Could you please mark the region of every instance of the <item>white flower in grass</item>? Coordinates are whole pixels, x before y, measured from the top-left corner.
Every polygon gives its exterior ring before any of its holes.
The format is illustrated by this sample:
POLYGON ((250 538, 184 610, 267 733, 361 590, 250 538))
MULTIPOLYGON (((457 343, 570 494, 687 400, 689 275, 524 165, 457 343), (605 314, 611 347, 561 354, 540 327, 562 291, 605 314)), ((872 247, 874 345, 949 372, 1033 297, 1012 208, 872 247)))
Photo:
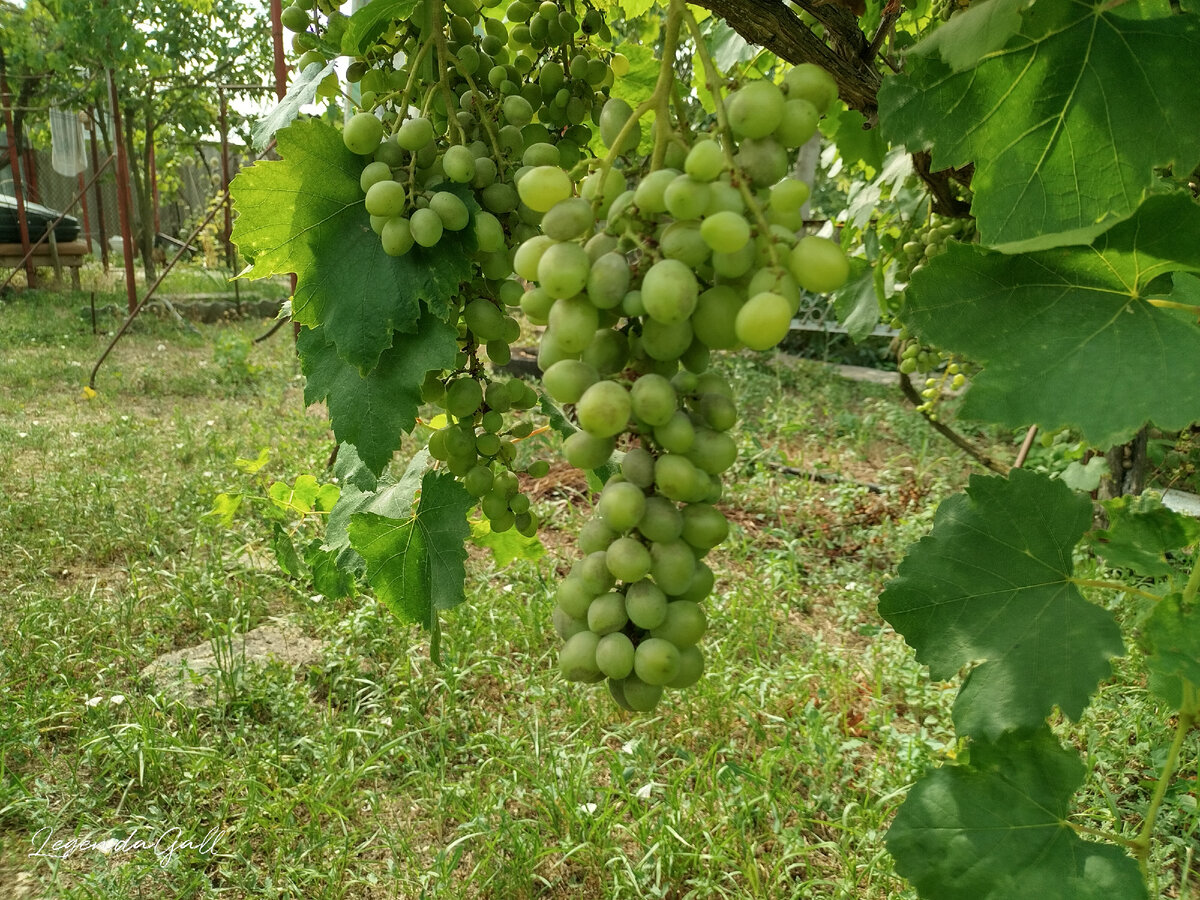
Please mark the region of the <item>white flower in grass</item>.
POLYGON ((118 838, 110 838, 95 845, 94 848, 103 854, 107 855, 111 853, 121 842, 118 838))
POLYGON ((585 815, 594 815, 598 808, 598 804, 591 802, 582 804, 577 808, 579 812, 583 813, 585 815))
POLYGON ((96 696, 92 697, 85 701, 85 705, 90 708, 95 707, 102 703, 104 699, 102 696, 96 696))
POLYGON ((109 702, 114 706, 118 706, 124 703, 126 699, 125 695, 117 694, 109 698, 109 702))
POLYGON ((649 800, 654 789, 659 786, 654 782, 649 782, 637 790, 634 795, 640 799, 649 800))

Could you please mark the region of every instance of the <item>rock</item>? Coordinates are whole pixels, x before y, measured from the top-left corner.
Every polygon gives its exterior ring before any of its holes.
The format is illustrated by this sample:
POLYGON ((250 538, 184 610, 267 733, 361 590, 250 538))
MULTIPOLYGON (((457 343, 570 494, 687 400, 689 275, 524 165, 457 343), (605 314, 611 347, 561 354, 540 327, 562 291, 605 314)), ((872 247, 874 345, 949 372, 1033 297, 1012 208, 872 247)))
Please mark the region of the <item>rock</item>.
POLYGON ((305 636, 294 624, 280 620, 234 636, 230 639, 221 638, 163 654, 141 670, 140 677, 152 681, 169 698, 179 700, 192 707, 207 705, 212 702, 211 682, 215 673, 236 668, 264 666, 273 661, 300 670, 320 662, 323 642, 305 636), (214 642, 218 650, 214 654, 214 642))

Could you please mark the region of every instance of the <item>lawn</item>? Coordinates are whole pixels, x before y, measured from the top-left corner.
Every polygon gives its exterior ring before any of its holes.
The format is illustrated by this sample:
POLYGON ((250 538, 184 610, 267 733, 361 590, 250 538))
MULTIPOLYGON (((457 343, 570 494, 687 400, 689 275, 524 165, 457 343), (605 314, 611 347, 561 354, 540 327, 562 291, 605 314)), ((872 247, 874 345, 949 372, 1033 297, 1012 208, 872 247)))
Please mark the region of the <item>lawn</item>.
MULTIPOLYGON (((706 677, 644 717, 622 714, 602 691, 561 681, 550 619, 555 583, 574 559, 573 534, 589 513, 586 485, 564 466, 530 487, 545 526, 543 556, 499 566, 485 548, 471 548, 466 604, 443 616, 442 666, 431 663, 424 633, 401 623, 369 595, 333 602, 273 564, 269 521, 253 503, 229 526, 207 514, 218 494, 325 470, 334 443, 321 409, 306 410, 288 329, 254 345, 271 324, 260 320, 181 328, 168 319, 141 320, 100 371, 94 398, 82 390, 107 337, 93 333, 87 295, 13 294, 0 304, 0 548, 0 697, 0 897, 109 898, 663 898, 911 898, 893 871, 882 837, 908 786, 926 766, 956 754, 948 712, 957 684, 931 683, 906 646, 874 612, 875 598, 906 549, 928 529, 937 503, 981 468, 913 415, 894 387, 843 380, 825 365, 782 356, 746 355, 724 361, 742 397, 741 452, 723 502, 734 525, 732 538, 713 554, 718 589, 709 601, 706 677), (273 622, 319 642, 315 660, 300 668, 242 662, 236 635, 273 622), (208 642, 222 669, 188 701, 141 672, 165 652, 208 642), (47 840, 162 837, 209 844, 172 853, 89 848, 30 857, 47 840), (258 477, 238 467, 267 448, 271 457, 258 477), (779 470, 780 464, 826 477, 818 481, 779 470)), ((1167 732, 1143 690, 1112 685, 1079 726, 1063 722, 1095 772, 1084 806, 1099 825, 1129 820, 1147 797, 1148 746, 1164 746, 1167 732)), ((1158 856, 1164 898, 1197 890, 1195 786, 1183 783, 1163 812, 1158 856)), ((1000 458, 1013 459, 1011 436, 968 432, 1000 458)), ((1137 685, 1138 659, 1120 667, 1137 685)))

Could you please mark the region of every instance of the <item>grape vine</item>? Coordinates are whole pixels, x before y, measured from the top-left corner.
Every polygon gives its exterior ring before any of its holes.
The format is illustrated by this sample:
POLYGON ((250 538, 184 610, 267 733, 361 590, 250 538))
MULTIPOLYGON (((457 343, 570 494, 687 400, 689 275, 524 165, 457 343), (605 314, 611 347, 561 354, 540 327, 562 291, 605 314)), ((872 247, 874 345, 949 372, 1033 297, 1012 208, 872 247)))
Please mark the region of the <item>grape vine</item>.
MULTIPOLYGON (((297 273, 292 308, 308 402, 325 401, 340 448, 336 473, 342 485, 312 569, 346 589, 359 577, 401 616, 430 628, 435 652, 441 612, 461 603, 468 515, 479 509, 492 533, 536 536, 539 524, 522 482, 550 467, 521 446, 533 433, 558 432, 567 462, 593 473, 595 512, 578 534, 579 557, 555 590, 554 622, 565 680, 606 684, 619 707, 641 713, 702 676, 712 570, 704 558, 728 537, 720 480, 736 460, 737 390, 710 366, 715 352, 769 351, 783 339, 803 297, 839 291, 837 309, 862 335, 883 317, 901 331, 894 348, 901 373, 925 373, 922 411, 1018 429, 1069 430, 1099 450, 1127 440, 1147 423, 1177 431, 1200 419, 1200 212, 1192 193, 1200 157, 1200 99, 1170 86, 1200 74, 1200 20, 1187 2, 1174 11, 1153 1, 919 4, 912 12, 863 12, 869 37, 846 10, 805 3, 804 19, 772 0, 748 12, 747 28, 769 17, 804 36, 754 33, 779 48, 819 47, 844 87, 812 63, 713 46, 711 25, 674 0, 648 44, 613 42, 651 4, 631 3, 615 18, 607 1, 376 0, 347 17, 326 1, 285 9, 299 68, 292 93, 268 122, 283 158, 245 170, 232 188, 240 212, 234 235, 255 276, 297 273), (871 170, 895 197, 920 180, 933 196, 900 220, 847 209, 839 242, 806 232, 803 210, 813 186, 791 175, 796 152, 820 130, 832 135, 842 162, 871 170), (497 374, 519 337, 539 332, 541 388, 497 374), (316 118, 287 122, 312 97, 338 98, 348 108, 340 129, 316 118), (409 434, 424 442, 399 478, 388 469, 409 434), (694 82, 679 77, 678 60, 692 60, 694 82), (347 58, 343 82, 330 60, 347 58), (1101 148, 1085 160, 1071 148, 1101 148)), ((931 533, 913 548, 880 598, 880 612, 941 681, 964 676, 953 713, 962 752, 914 785, 886 838, 897 867, 925 897, 1147 898, 1157 885, 1152 843, 1167 790, 1195 760, 1194 729, 1200 717, 1200 526, 1151 497, 1111 500, 1101 509, 1061 480, 1016 469, 1006 477, 980 477, 942 505, 931 533), (1117 658, 1136 642, 1170 734, 1139 822, 1081 820, 1070 800, 1087 777, 1076 748, 1052 720, 1078 721, 1117 658)))

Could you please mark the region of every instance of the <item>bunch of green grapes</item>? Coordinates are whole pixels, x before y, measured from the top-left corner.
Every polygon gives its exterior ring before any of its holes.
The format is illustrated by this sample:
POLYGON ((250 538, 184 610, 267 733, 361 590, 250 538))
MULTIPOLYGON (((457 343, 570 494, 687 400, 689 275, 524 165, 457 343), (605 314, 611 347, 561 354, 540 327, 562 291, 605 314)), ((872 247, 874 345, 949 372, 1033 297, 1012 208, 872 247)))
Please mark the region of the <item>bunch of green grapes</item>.
MULTIPOLYGON (((815 66, 793 68, 781 86, 767 81, 750 82, 725 99, 728 123, 722 133, 686 144, 682 135, 671 135, 662 168, 652 169, 627 188, 626 171, 603 165, 576 186, 561 167, 539 166, 521 175, 516 186, 523 203, 544 212, 540 235, 524 240, 514 257, 515 273, 532 285, 519 302, 530 321, 547 326, 538 351, 549 396, 572 409, 580 429, 564 441, 565 458, 579 468, 595 469, 619 457, 619 472, 608 480, 578 541, 583 555, 557 590, 554 623, 564 641, 559 666, 568 680, 606 683, 615 701, 626 710, 649 711, 668 687, 688 687, 702 675, 704 660, 698 645, 708 623, 702 604, 713 588, 713 574, 703 558, 726 538, 730 526, 715 505, 722 495, 720 476, 734 464, 738 447, 729 432, 739 418, 732 388, 724 377, 709 369, 712 349, 772 349, 787 334, 803 290, 828 292, 845 282, 849 264, 837 244, 817 237, 796 238, 809 187, 788 176, 788 150, 805 143, 837 93, 831 78, 815 66)), ((607 102, 597 124, 611 157, 635 153, 641 130, 627 104, 615 99, 607 102)))
POLYGON ((945 217, 933 212, 900 248, 901 252, 897 255, 898 269, 895 276, 897 281, 908 282, 914 273, 922 268, 927 261, 945 252, 947 242, 952 239, 968 243, 975 237, 975 222, 973 218, 945 217))
MULTIPOLYGON (((532 536, 538 524, 517 477, 524 471, 536 477, 549 470, 545 459, 516 469, 516 444, 535 427, 512 416, 538 406, 538 393, 523 382, 493 379, 489 364, 506 365, 522 328, 510 313, 523 296, 523 286, 512 278, 514 247, 537 234, 543 211, 523 202, 515 187, 517 179, 538 167, 570 168, 583 160, 609 86, 629 62, 622 56, 594 48, 588 38, 612 39, 598 11, 573 4, 512 2, 501 18, 485 17, 476 0, 423 0, 407 20, 394 22, 347 70, 347 79, 360 87, 360 111, 345 120, 344 145, 360 158, 363 202, 384 253, 397 257, 432 252, 452 234, 454 251, 471 248, 474 272, 455 301, 460 352, 454 369, 427 373, 421 397, 443 411, 445 424, 430 435, 429 454, 461 479, 497 532, 515 528, 532 536)), ((284 24, 296 33, 293 42, 300 68, 338 53, 346 19, 331 6, 302 1, 284 10, 284 24)))

